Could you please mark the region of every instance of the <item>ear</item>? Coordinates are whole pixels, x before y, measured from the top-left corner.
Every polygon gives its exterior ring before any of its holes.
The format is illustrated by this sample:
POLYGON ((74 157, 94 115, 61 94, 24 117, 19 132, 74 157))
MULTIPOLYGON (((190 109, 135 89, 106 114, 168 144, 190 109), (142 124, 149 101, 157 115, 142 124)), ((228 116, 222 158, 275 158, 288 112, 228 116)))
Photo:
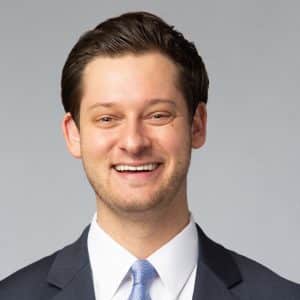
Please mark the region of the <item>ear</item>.
POLYGON ((195 148, 199 148, 203 146, 205 142, 206 138, 207 115, 206 104, 202 102, 201 101, 198 105, 193 118, 192 125, 192 147, 195 148))
POLYGON ((67 146, 68 149, 72 156, 76 158, 81 158, 80 136, 79 130, 75 122, 70 113, 66 113, 61 124, 63 133, 67 146))

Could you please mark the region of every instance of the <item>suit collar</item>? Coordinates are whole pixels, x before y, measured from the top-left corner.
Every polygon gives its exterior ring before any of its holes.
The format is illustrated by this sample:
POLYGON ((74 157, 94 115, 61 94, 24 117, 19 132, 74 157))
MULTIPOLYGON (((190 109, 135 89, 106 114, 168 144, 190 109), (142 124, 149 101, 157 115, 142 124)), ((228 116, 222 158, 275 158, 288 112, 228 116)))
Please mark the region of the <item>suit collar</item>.
POLYGON ((231 293, 230 289, 239 284, 242 280, 242 278, 238 268, 229 251, 222 246, 209 239, 200 228, 197 224, 196 226, 198 231, 199 245, 199 252, 195 285, 193 300, 200 299, 212 300, 213 299, 232 300, 237 298, 231 293))
POLYGON ((87 245, 87 239, 89 228, 91 226, 87 226, 78 240, 72 244, 67 246, 58 252, 53 264, 50 270, 47 278, 49 283, 57 287, 62 288, 69 283, 78 272, 88 265, 89 265, 89 259, 87 245))
POLYGON ((225 284, 227 288, 230 288, 241 282, 242 278, 239 269, 232 256, 229 250, 218 244, 207 237, 198 225, 196 225, 198 231, 199 243, 199 251, 198 264, 203 264, 207 265, 220 280, 225 284))
POLYGON ((95 300, 93 281, 87 246, 87 239, 90 226, 87 226, 80 237, 77 241, 58 252, 50 270, 48 274, 47 281, 51 285, 61 289, 53 299, 54 300, 68 300, 70 299, 75 300, 80 299, 91 300, 95 300))
MULTIPOLYGON (((240 272, 229 251, 218 244, 209 239, 197 225, 199 241, 199 253, 193 300, 202 299, 210 300, 214 299, 231 300, 235 299, 229 290, 238 284, 242 281, 240 272)), ((53 300, 80 299, 95 300, 92 274, 89 259, 87 244, 87 238, 90 226, 87 226, 78 240, 72 244, 59 251, 49 272, 48 277, 48 283, 62 289, 53 300)))

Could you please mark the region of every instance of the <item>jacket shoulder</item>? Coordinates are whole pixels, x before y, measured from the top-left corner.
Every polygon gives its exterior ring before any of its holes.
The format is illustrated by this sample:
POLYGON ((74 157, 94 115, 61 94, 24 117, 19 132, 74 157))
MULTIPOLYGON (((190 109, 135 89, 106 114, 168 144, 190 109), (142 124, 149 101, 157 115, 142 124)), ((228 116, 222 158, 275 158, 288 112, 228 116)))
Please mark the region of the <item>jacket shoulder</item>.
POLYGON ((84 264, 85 265, 88 260, 87 245, 87 238, 89 230, 89 226, 87 226, 81 235, 80 238, 71 244, 69 244, 50 255, 43 258, 25 267, 14 273, 0 282, 0 300, 14 300, 18 299, 27 300, 42 300, 52 299, 57 294, 61 287, 67 280, 71 280, 84 264))
POLYGON ((50 268, 58 252, 58 251, 33 263, 17 271, 1 281, 0 282, 0 299, 10 300, 17 299, 31 300, 35 299, 39 299, 42 290, 44 290, 47 286, 47 276, 50 268))
POLYGON ((243 295, 247 295, 247 299, 270 299, 274 300, 279 299, 293 300, 300 299, 300 285, 284 278, 280 276, 268 268, 257 262, 244 256, 234 252, 230 251, 231 255, 238 266, 242 277, 242 281, 239 285, 234 288, 234 292, 239 296, 243 295))

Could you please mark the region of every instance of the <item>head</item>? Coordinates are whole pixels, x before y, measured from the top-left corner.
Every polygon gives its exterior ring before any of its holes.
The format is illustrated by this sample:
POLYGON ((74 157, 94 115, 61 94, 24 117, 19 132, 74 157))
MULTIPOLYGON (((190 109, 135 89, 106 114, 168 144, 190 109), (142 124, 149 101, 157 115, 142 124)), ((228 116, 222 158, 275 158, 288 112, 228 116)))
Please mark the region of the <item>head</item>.
POLYGON ((174 220, 181 214, 187 212, 186 203, 186 181, 192 148, 199 148, 204 144, 205 136, 206 113, 205 106, 207 99, 208 79, 204 65, 193 44, 189 42, 179 33, 156 16, 146 13, 129 13, 116 18, 107 20, 82 36, 71 52, 64 67, 62 81, 62 97, 66 113, 63 123, 63 128, 68 147, 72 155, 81 159, 88 178, 96 194, 98 204, 115 213, 129 215, 166 210, 173 211, 174 220))
POLYGON ((176 65, 178 73, 177 84, 184 96, 191 120, 199 103, 207 103, 209 81, 205 66, 193 43, 186 40, 182 34, 166 23, 160 18, 152 14, 145 12, 134 12, 124 14, 118 17, 109 19, 82 35, 71 51, 67 59, 63 69, 61 83, 61 92, 63 105, 66 112, 70 112, 77 126, 79 126, 81 100, 83 93, 83 74, 86 67, 91 61, 100 56, 115 57, 123 55, 127 53, 140 54, 147 52, 156 51, 165 55, 176 65))

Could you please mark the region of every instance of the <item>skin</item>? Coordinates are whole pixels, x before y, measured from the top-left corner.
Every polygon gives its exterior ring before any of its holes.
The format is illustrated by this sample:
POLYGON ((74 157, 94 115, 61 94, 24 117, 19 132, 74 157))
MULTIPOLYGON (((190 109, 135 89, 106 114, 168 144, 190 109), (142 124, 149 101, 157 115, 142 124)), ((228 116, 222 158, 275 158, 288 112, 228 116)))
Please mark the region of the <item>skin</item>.
POLYGON ((149 52, 141 55, 126 54, 116 57, 97 57, 86 66, 83 75, 83 96, 81 100, 79 130, 69 112, 64 116, 62 127, 68 149, 75 158, 81 159, 88 179, 95 192, 99 225, 115 240, 138 258, 146 258, 181 231, 189 223, 189 212, 187 202, 187 176, 192 148, 199 148, 205 143, 206 129, 206 109, 204 104, 199 104, 191 124, 186 103, 177 83, 177 68, 169 58, 157 52, 149 52), (114 168, 117 164, 136 165, 157 163, 159 167, 150 172, 119 172, 114 168))

